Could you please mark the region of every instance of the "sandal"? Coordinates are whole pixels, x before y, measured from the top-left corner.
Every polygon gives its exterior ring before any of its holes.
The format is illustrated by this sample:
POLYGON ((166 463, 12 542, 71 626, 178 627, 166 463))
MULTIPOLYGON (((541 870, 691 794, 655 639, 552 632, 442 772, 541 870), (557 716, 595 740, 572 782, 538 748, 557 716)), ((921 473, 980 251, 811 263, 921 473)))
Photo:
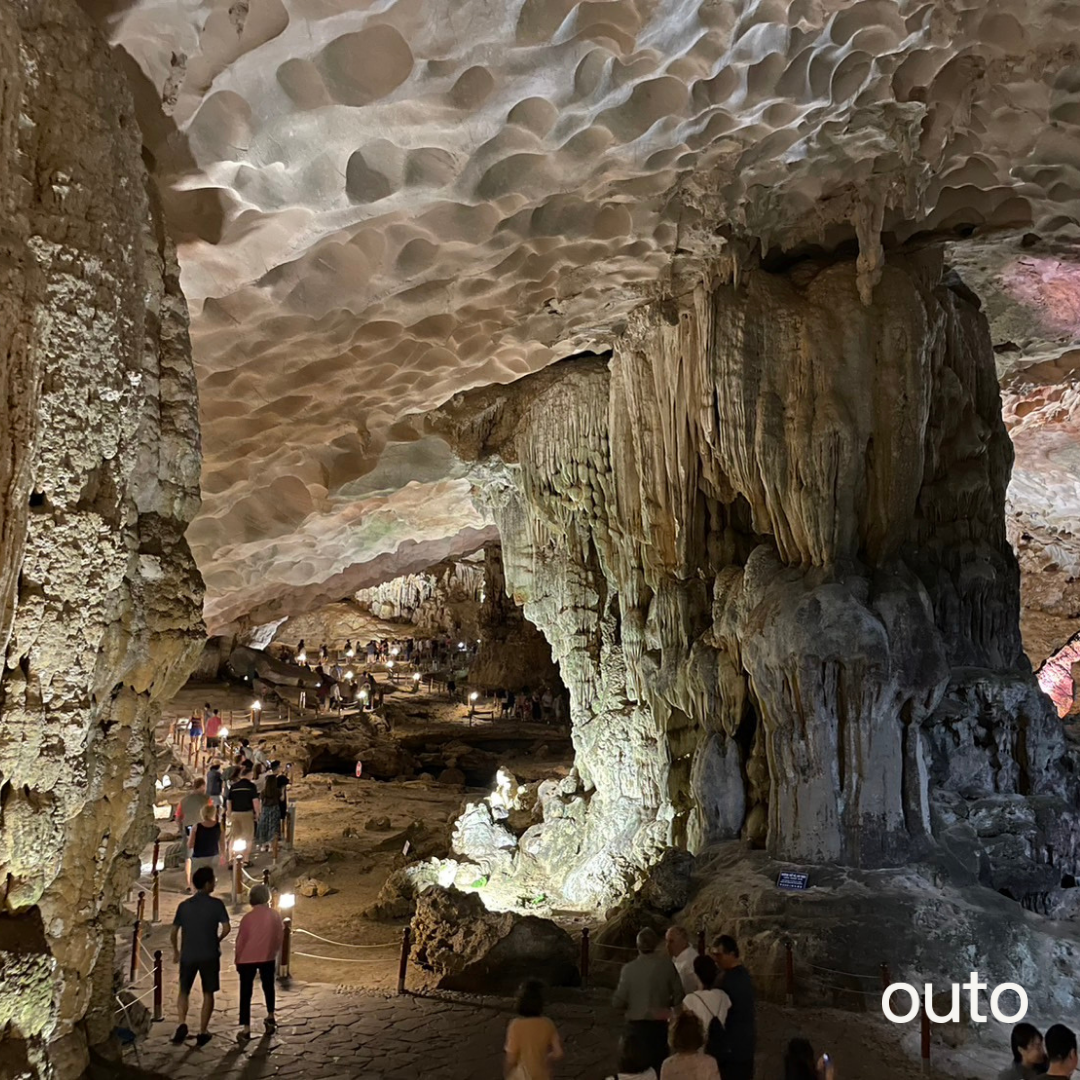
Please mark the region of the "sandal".
POLYGON ((267 1017, 264 1021, 264 1026, 267 1033, 274 1033, 277 1029, 276 1020, 267 1017))

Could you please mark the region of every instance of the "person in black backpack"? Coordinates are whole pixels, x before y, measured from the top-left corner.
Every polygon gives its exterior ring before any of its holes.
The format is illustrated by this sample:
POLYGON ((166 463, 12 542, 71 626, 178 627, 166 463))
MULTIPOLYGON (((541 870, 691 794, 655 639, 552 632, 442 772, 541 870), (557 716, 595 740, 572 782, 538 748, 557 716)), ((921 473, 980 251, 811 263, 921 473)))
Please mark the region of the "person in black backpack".
POLYGON ((705 1035, 705 1052, 720 1062, 727 1054, 726 1044, 727 1040, 725 1025, 731 1006, 731 1000, 723 990, 713 988, 719 973, 718 966, 710 956, 700 955, 694 959, 693 970, 701 985, 707 988, 690 993, 683 999, 682 1010, 694 1013, 700 1021, 705 1035))

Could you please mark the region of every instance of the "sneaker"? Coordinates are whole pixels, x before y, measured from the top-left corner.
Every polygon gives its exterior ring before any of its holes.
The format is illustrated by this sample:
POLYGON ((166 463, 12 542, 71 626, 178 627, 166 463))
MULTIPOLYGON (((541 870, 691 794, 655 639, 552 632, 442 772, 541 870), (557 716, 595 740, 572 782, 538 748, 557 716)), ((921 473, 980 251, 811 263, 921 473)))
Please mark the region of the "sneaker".
POLYGON ((208 1044, 212 1037, 212 1033, 205 1032, 203 1033, 199 1033, 196 1037, 196 1044, 198 1047, 202 1047, 208 1044))
POLYGON ((242 1044, 244 1044, 251 1040, 252 1036, 250 1029, 241 1029, 237 1034, 237 1041, 242 1044))
POLYGON ((172 1043, 176 1045, 182 1044, 188 1036, 189 1030, 187 1025, 182 1022, 177 1028, 171 1040, 172 1043))
POLYGON ((277 1025, 275 1019, 267 1017, 264 1021, 265 1030, 269 1033, 274 1033, 277 1029, 277 1025))

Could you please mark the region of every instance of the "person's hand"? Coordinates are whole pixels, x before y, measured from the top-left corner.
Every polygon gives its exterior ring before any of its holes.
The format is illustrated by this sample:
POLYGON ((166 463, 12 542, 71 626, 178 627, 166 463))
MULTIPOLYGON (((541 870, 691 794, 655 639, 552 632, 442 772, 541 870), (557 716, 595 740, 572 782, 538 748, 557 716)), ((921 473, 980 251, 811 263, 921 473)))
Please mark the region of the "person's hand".
POLYGON ((828 1054, 823 1054, 819 1060, 817 1066, 817 1071, 818 1075, 821 1080, 835 1080, 835 1065, 828 1054))

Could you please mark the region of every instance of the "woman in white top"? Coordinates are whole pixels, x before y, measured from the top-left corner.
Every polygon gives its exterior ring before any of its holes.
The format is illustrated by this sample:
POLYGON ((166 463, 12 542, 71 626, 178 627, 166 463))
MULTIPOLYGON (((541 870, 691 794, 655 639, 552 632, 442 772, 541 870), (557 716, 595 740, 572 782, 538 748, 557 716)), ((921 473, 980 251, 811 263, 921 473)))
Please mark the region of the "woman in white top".
POLYGON ((694 973, 702 986, 708 988, 690 993, 685 996, 682 1003, 682 1009, 695 1015, 701 1023, 707 1047, 708 1047, 710 1025, 713 1018, 717 1019, 722 1026, 726 1024, 726 1019, 732 1003, 728 995, 722 990, 712 988, 718 976, 718 968, 711 956, 700 955, 694 959, 694 973))

